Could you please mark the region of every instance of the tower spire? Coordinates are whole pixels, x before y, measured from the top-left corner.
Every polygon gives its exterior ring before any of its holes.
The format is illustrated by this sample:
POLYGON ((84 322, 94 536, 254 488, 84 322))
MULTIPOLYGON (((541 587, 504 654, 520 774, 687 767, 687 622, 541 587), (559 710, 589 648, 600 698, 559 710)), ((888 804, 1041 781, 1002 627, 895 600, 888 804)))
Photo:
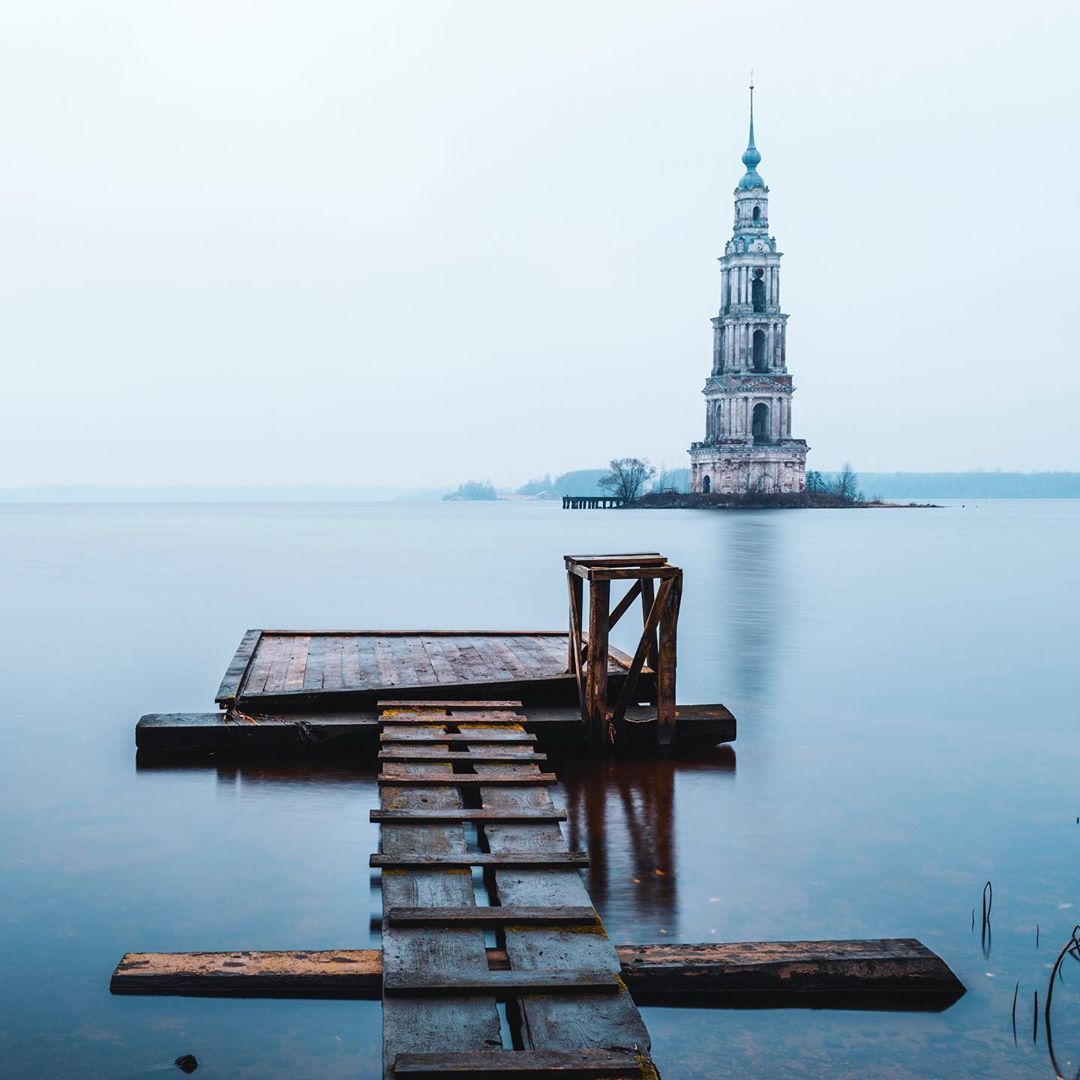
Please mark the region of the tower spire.
POLYGON ((738 188, 742 190, 757 188, 765 188, 765 182, 755 169, 761 160, 761 155, 755 146, 753 104, 754 87, 753 72, 751 71, 749 88, 750 102, 750 116, 748 145, 741 159, 747 170, 739 182, 738 188))

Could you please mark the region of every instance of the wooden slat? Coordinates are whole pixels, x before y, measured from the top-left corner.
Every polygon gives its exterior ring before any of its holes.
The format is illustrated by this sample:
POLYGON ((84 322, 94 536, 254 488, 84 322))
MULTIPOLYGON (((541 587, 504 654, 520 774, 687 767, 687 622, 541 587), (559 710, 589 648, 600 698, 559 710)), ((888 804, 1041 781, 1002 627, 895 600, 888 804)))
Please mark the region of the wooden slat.
POLYGON ((489 747, 482 748, 476 747, 468 751, 441 751, 434 747, 413 749, 384 749, 379 752, 378 759, 406 762, 432 760, 473 762, 480 761, 507 763, 539 762, 549 760, 546 753, 518 753, 493 750, 489 747))
POLYGON ((521 701, 511 700, 444 700, 440 701, 412 700, 378 700, 377 707, 381 709, 425 709, 434 708, 461 710, 482 709, 486 710, 495 709, 519 709, 523 707, 521 701))
POLYGON ((575 969, 490 971, 480 974, 461 974, 452 972, 436 975, 429 972, 383 974, 383 995, 398 995, 432 997, 468 994, 492 994, 501 998, 527 993, 558 994, 568 992, 572 994, 600 992, 620 992, 621 984, 615 971, 590 971, 575 969))
POLYGON ((624 554, 602 554, 564 555, 564 562, 585 566, 652 566, 665 564, 668 560, 658 552, 641 552, 624 554))
POLYGON ((371 810, 369 819, 374 822, 415 821, 445 821, 500 822, 540 820, 545 821, 567 821, 567 814, 565 810, 554 809, 550 810, 529 808, 515 809, 425 809, 403 810, 371 810))
POLYGON ((453 925, 504 926, 512 924, 556 925, 595 925, 598 921, 598 915, 592 907, 560 907, 511 905, 507 906, 458 908, 434 907, 392 908, 383 914, 389 925, 453 925))
POLYGON ((472 853, 458 853, 412 852, 397 854, 380 853, 370 855, 369 862, 370 867, 386 869, 494 867, 544 869, 574 869, 587 867, 589 863, 588 855, 583 852, 551 851, 534 852, 472 853))
MULTIPOLYGON (((395 1059, 402 1052, 472 1051, 502 1045, 500 1025, 493 994, 417 999, 383 992, 383 1077, 392 1078, 395 1059)), ((393 928, 383 921, 384 978, 421 972, 445 976, 482 977, 488 970, 481 928, 393 928)), ((392 908, 414 906, 421 902, 441 906, 465 906, 476 902, 470 875, 450 866, 425 866, 403 873, 382 873, 383 913, 392 908)), ((381 859, 391 860, 425 850, 435 857, 465 857, 466 842, 462 823, 437 824, 408 821, 381 824, 380 833, 381 859)), ((402 784, 381 789, 382 810, 462 810, 460 793, 451 788, 434 789, 402 784)), ((449 770, 446 765, 416 764, 409 772, 432 775, 449 770)))
POLYGON ((284 688, 286 691, 293 690, 302 690, 304 681, 311 639, 306 636, 298 636, 292 639, 290 656, 286 672, 284 688))
POLYGON ((262 631, 255 629, 249 629, 245 633, 228 667, 214 699, 219 703, 231 704, 237 696, 249 665, 262 635, 262 631))
MULTIPOLYGON (((562 1050, 582 1048, 636 1047, 646 1053, 650 1045, 649 1033, 628 991, 623 987, 599 1008, 586 998, 569 995, 524 995, 519 1002, 526 1050, 562 1050)), ((567 969, 618 971, 618 956, 602 928, 507 927, 504 932, 507 956, 514 971, 550 969, 554 957, 567 969)), ((493 874, 497 898, 501 905, 587 906, 591 901, 580 874, 548 870, 509 872, 496 867, 493 874)), ((492 854, 511 856, 565 850, 566 843, 559 825, 539 823, 492 824, 483 829, 492 854)), ((509 787, 498 783, 481 786, 480 793, 485 809, 553 809, 549 790, 536 787, 509 787)), ((525 775, 539 771, 535 765, 477 765, 476 772, 490 779, 525 775)))
POLYGON ((570 1050, 566 1051, 498 1051, 469 1054, 402 1054, 394 1062, 395 1075, 409 1077, 413 1080, 469 1080, 473 1077, 502 1078, 509 1080, 553 1079, 568 1080, 642 1080, 656 1075, 655 1070, 638 1055, 616 1050, 570 1050))
POLYGON ((449 774, 442 776, 403 779, 399 774, 384 772, 376 777, 378 783, 392 785, 405 783, 439 787, 475 787, 481 784, 552 785, 559 783, 557 777, 554 773, 540 773, 528 776, 511 776, 499 778, 485 778, 472 774, 449 774))
POLYGON ((444 733, 434 735, 408 730, 393 730, 380 732, 379 739, 383 745, 409 745, 443 743, 447 744, 470 742, 483 745, 497 746, 501 745, 536 744, 537 738, 536 734, 520 732, 503 728, 493 728, 482 732, 444 733))

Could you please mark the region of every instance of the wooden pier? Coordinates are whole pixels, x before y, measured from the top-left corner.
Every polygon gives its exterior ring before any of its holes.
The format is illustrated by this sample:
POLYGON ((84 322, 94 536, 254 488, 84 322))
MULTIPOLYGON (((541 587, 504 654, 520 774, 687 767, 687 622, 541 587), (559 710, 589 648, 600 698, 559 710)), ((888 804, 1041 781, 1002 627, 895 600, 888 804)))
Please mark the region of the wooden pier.
POLYGON ((498 1071, 498 1075, 654 1077, 647 1030, 620 975, 620 963, 575 869, 588 860, 567 850, 543 773, 530 744, 515 740, 526 734, 517 710, 504 703, 397 708, 387 701, 382 712, 381 851, 371 862, 383 870, 383 1075, 467 1076, 498 1071), (464 759, 433 761, 428 741, 452 735, 469 735, 464 759), (509 968, 492 971, 485 948, 484 927, 498 927, 509 968), (517 1046, 503 1050, 496 1000, 507 1000, 517 1046), (472 877, 462 868, 485 867, 489 906, 479 907, 472 877), (469 852, 466 824, 481 830, 486 851, 469 852))
POLYGON ((620 497, 608 496, 578 496, 564 495, 562 501, 562 509, 620 509, 628 506, 628 501, 620 497))

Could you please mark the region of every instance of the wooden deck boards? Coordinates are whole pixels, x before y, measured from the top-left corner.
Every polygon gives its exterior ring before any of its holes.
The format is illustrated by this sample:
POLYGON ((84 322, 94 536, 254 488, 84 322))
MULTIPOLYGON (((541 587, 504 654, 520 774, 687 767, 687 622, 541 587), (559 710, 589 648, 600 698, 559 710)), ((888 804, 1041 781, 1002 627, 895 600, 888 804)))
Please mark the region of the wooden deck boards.
MULTIPOLYGON (((248 630, 223 677, 216 700, 226 706, 255 707, 270 698, 286 704, 290 698, 311 702, 323 699, 361 698, 383 691, 399 689, 426 691, 439 687, 458 689, 469 686, 532 687, 542 699, 551 683, 561 701, 568 688, 559 684, 572 681, 566 667, 568 634, 557 631, 517 632, 492 631, 294 632, 275 630, 248 630)), ((611 675, 618 678, 630 659, 613 653, 611 675)), ((480 696, 491 698, 500 694, 487 692, 480 696)))

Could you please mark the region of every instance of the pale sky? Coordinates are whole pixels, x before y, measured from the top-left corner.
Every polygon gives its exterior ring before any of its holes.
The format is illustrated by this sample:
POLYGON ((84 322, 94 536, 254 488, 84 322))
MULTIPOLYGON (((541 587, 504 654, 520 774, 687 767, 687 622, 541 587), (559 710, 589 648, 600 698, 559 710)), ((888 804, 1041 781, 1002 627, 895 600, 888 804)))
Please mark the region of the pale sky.
POLYGON ((757 73, 757 136, 782 263, 795 434, 810 442, 809 468, 831 469, 848 459, 861 470, 1080 469, 1076 422, 1080 391, 1073 309, 1080 214, 1075 3, 590 2, 304 2, 3 0, 0 28, 0 484, 296 483, 438 485, 474 478, 508 484, 633 453, 682 467, 690 441, 701 437, 720 269, 746 137, 746 73, 757 73))

